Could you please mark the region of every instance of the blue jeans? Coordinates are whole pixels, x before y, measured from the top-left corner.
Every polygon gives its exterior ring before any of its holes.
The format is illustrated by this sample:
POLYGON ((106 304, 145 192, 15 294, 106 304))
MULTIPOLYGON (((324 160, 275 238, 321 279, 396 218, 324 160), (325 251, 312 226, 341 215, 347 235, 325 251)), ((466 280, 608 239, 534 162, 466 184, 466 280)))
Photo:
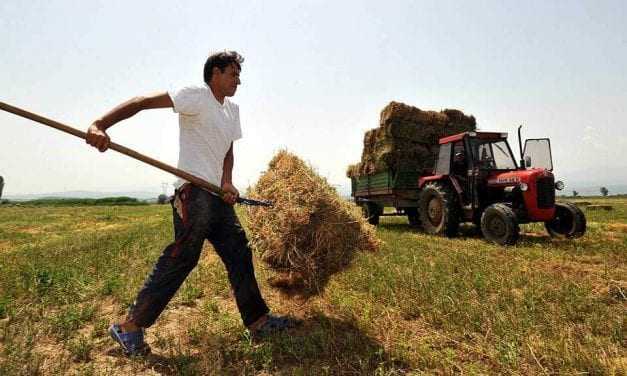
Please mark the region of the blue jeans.
POLYGON ((226 267, 229 279, 243 323, 248 326, 270 311, 261 296, 254 273, 251 252, 246 235, 232 206, 226 203, 221 199, 191 184, 186 184, 176 191, 173 203, 173 212, 175 235, 175 241, 166 247, 144 284, 129 312, 127 319, 140 327, 148 327, 152 325, 174 295, 188 275, 198 263, 205 238, 212 244, 226 267))

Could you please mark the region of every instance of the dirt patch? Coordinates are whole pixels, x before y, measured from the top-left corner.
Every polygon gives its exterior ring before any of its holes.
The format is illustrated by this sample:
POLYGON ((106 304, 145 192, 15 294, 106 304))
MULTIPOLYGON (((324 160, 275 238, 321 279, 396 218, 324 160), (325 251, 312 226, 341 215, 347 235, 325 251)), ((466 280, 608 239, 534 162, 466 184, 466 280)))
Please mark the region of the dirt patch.
MULTIPOLYGON (((574 276, 576 279, 580 280, 600 272, 599 268, 590 267, 585 264, 576 263, 568 262, 548 262, 544 265, 544 269, 554 274, 557 274, 565 278, 574 276)), ((539 266, 542 268, 542 265, 539 266)))
POLYGON ((45 232, 45 231, 40 228, 30 227, 21 227, 23 228, 18 228, 14 230, 17 232, 24 233, 34 235, 41 234, 45 232))
POLYGON ((625 237, 623 232, 608 231, 604 231, 606 232, 603 232, 605 241, 618 242, 622 241, 624 237, 625 237))
POLYGON ((623 223, 612 223, 607 226, 610 231, 623 233, 627 234, 627 224, 623 223))
POLYGON ((103 231, 101 230, 107 231, 114 230, 125 227, 125 224, 115 223, 85 221, 87 222, 83 222, 70 225, 72 232, 82 232, 86 230, 97 231, 103 231))
POLYGON ((41 339, 38 339, 38 344, 34 347, 35 352, 43 356, 44 360, 43 361, 42 369, 44 370, 44 375, 48 372, 52 373, 57 366, 60 359, 67 359, 69 356, 69 352, 65 350, 62 344, 55 341, 49 338, 45 338, 41 339))
POLYGON ((613 286, 618 288, 622 291, 627 291, 627 280, 617 279, 608 280, 607 269, 612 270, 614 276, 627 275, 627 269, 619 265, 608 265, 601 260, 594 258, 587 259, 589 260, 584 259, 577 262, 560 260, 541 262, 538 261, 534 262, 534 268, 546 271, 548 273, 556 275, 565 280, 570 280, 589 283, 592 288, 592 293, 598 296, 606 296, 613 293, 613 286))
POLYGON ((108 225, 98 226, 97 230, 104 230, 106 231, 118 229, 125 226, 119 224, 106 224, 108 225))
MULTIPOLYGON (((172 344, 166 349, 159 348, 159 335, 173 338, 175 347, 191 350, 187 355, 204 358, 199 352, 205 347, 189 346, 190 336, 187 331, 204 318, 202 311, 197 307, 177 306, 167 308, 155 325, 147 333, 146 342, 151 345, 153 353, 144 358, 132 359, 127 358, 107 334, 105 329, 94 330, 94 325, 90 323, 77 331, 77 336, 85 338, 91 345, 88 362, 74 360, 69 350, 70 343, 77 338, 69 339, 64 343, 54 337, 44 336, 38 338, 34 351, 45 359, 42 366, 43 374, 55 374, 59 372, 71 374, 81 374, 85 372, 85 367, 93 368, 100 374, 159 375, 164 375, 176 374, 172 366, 172 344)), ((119 314, 120 303, 111 297, 102 300, 97 309, 95 316, 108 323, 117 321, 121 318, 119 314)), ((237 310, 234 305, 228 309, 237 310)), ((204 369, 210 369, 209 365, 204 369)))

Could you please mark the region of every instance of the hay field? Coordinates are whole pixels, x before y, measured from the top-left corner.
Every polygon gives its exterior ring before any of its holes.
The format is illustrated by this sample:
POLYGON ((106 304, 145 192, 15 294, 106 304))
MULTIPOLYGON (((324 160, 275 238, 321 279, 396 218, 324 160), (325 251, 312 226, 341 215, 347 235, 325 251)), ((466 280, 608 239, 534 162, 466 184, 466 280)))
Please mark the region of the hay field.
POLYGON ((124 359, 105 333, 110 321, 123 314, 160 251, 172 238, 169 206, 33 207, 0 206, 0 374, 94 374, 190 374, 375 374, 379 375, 416 373, 439 374, 626 374, 627 363, 627 199, 592 199, 614 207, 613 211, 587 211, 589 232, 577 241, 552 241, 538 225, 523 226, 522 242, 517 247, 501 248, 470 235, 453 239, 435 238, 410 229, 405 218, 385 217, 377 231, 384 244, 380 252, 358 254, 347 271, 332 277, 324 294, 305 301, 285 300, 266 283, 267 273, 258 262, 256 271, 264 294, 273 310, 305 318, 304 326, 288 335, 277 336, 261 343, 252 343, 243 329, 231 297, 224 267, 210 249, 206 249, 201 262, 147 336, 154 353, 145 359, 124 359))

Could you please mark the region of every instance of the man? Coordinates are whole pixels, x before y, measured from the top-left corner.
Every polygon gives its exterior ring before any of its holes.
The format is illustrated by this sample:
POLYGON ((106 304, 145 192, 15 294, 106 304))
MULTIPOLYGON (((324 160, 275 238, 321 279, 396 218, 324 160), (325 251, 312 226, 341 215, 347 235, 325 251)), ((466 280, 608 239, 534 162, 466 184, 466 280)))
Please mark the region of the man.
POLYGON ((204 80, 206 85, 185 87, 181 89, 134 98, 119 105, 92 124, 87 131, 87 143, 103 152, 107 150, 110 140, 106 132, 109 127, 146 109, 171 108, 179 114, 180 144, 178 167, 183 170, 221 187, 225 194, 222 199, 200 188, 180 179, 175 183, 176 189, 173 205, 175 241, 166 247, 140 291, 124 322, 112 325, 109 329, 112 338, 119 343, 127 355, 146 354, 150 349, 144 341, 144 329, 152 325, 188 275, 198 262, 204 240, 209 240, 226 266, 230 283, 243 321, 253 336, 260 336, 293 326, 296 322, 290 319, 271 315, 261 295, 254 275, 252 256, 247 239, 233 208, 239 193, 232 183, 233 156, 233 142, 241 137, 238 106, 228 99, 234 95, 240 82, 240 72, 243 59, 236 51, 216 53, 208 57, 204 67, 204 80))

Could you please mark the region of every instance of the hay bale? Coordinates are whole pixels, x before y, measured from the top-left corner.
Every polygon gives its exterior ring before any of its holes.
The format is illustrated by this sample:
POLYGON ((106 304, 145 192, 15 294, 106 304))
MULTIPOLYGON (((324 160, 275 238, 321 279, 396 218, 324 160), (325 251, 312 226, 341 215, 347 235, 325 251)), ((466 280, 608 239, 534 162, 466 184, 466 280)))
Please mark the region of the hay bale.
POLYGON ((379 128, 373 130, 366 132, 364 143, 365 147, 362 153, 361 162, 357 164, 349 166, 347 173, 347 177, 356 177, 375 173, 385 171, 389 169, 396 170, 407 168, 433 168, 435 161, 435 154, 433 153, 432 146, 424 143, 401 138, 385 137, 385 129, 379 128))
POLYGON ((376 250, 380 243, 372 226, 368 224, 354 204, 341 198, 333 188, 309 166, 296 156, 286 151, 280 151, 271 161, 267 170, 260 178, 256 185, 249 189, 248 195, 254 198, 262 198, 271 200, 275 203, 273 208, 255 207, 248 207, 248 221, 251 244, 262 260, 274 273, 270 281, 273 286, 291 290, 298 295, 310 295, 322 291, 329 277, 349 264, 355 252, 359 250, 376 250))
POLYGON ((472 131, 476 129, 476 119, 472 116, 467 116, 458 110, 452 109, 446 109, 440 112, 419 110, 419 108, 396 102, 391 102, 382 110, 381 114, 380 127, 385 129, 387 137, 406 139, 427 144, 437 144, 439 139, 446 136, 467 131, 472 131))
POLYGON ((354 177, 359 176, 361 168, 362 168, 362 163, 356 163, 358 164, 349 165, 346 172, 347 177, 350 178, 354 177))
POLYGON ((403 170, 428 170, 434 167, 437 155, 439 138, 463 132, 476 130, 476 122, 475 118, 455 109, 446 109, 440 112, 432 111, 424 111, 412 106, 397 102, 391 102, 381 111, 379 127, 368 131, 364 134, 364 146, 360 164, 356 165, 346 174, 350 177, 355 177, 373 174, 391 169, 396 171, 403 170))

